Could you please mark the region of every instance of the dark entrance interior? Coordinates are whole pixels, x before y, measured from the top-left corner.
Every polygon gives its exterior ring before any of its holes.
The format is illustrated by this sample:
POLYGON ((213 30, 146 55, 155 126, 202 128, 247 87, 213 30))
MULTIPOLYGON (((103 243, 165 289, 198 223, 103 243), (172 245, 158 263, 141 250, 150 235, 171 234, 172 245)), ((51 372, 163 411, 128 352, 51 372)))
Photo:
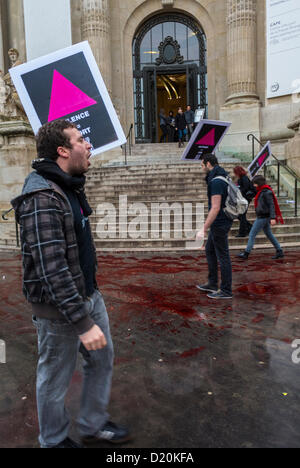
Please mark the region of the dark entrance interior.
POLYGON ((151 18, 145 22, 137 33, 133 41, 134 114, 135 138, 137 143, 145 143, 156 142, 160 140, 161 133, 158 116, 162 108, 167 116, 171 109, 176 116, 179 106, 185 110, 187 105, 191 105, 192 109, 203 108, 207 116, 207 75, 206 52, 206 38, 204 32, 194 19, 180 13, 165 13, 151 18))
POLYGON ((197 67, 193 64, 185 67, 159 68, 149 67, 144 68, 143 73, 145 100, 145 139, 149 142, 159 142, 160 138, 162 134, 159 123, 159 114, 162 108, 167 116, 172 110, 175 117, 180 106, 185 111, 187 104, 191 105, 192 109, 197 107, 197 67))

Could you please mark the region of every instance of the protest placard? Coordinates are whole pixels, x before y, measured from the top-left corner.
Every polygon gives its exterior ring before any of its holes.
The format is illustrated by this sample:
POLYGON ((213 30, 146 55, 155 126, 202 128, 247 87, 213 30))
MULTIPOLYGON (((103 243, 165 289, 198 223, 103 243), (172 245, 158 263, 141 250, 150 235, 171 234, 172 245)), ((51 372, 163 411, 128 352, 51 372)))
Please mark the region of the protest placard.
POLYGON ((193 133, 189 142, 186 148, 182 157, 182 160, 199 160, 206 154, 210 153, 214 153, 215 149, 221 142, 228 130, 232 123, 227 122, 208 120, 205 119, 200 121, 193 133))
POLYGON ((93 146, 92 154, 94 155, 124 144, 126 139, 115 110, 88 42, 83 42, 9 69, 11 76, 33 130, 35 134, 44 123, 60 119, 66 119, 75 124, 82 134, 93 146))
POLYGON ((260 169, 262 169, 271 155, 271 145, 269 140, 266 144, 256 157, 252 162, 247 169, 250 175, 251 179, 253 179, 255 175, 259 172, 260 169))

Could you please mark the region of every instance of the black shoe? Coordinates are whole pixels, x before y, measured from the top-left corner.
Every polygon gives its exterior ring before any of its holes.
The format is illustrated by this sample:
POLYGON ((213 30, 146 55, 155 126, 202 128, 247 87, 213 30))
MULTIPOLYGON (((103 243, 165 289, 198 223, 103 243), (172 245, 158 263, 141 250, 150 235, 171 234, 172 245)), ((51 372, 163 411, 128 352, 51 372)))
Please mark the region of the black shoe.
POLYGON ((239 238, 243 238, 247 237, 247 234, 239 234, 241 233, 238 234, 234 237, 239 238))
POLYGON ((131 439, 128 429, 122 426, 118 426, 112 422, 108 421, 97 435, 91 436, 86 436, 82 438, 82 443, 85 445, 91 445, 96 443, 105 441, 114 444, 121 444, 130 441, 131 439))
POLYGON ((275 256, 272 257, 273 260, 280 259, 280 258, 284 258, 284 254, 282 250, 278 251, 277 251, 275 256))
POLYGON ((203 284, 205 285, 196 285, 197 288, 202 291, 207 292, 216 292, 218 291, 218 287, 215 287, 208 284, 203 284))
POLYGON ((228 294, 221 291, 221 290, 216 292, 208 294, 207 297, 211 298, 212 299, 232 299, 232 294, 228 294))
POLYGON ((66 439, 59 444, 51 448, 85 448, 81 445, 80 445, 71 439, 67 437, 66 439))
POLYGON ((237 255, 237 257, 243 259, 243 260, 247 260, 249 256, 249 253, 245 251, 237 255))

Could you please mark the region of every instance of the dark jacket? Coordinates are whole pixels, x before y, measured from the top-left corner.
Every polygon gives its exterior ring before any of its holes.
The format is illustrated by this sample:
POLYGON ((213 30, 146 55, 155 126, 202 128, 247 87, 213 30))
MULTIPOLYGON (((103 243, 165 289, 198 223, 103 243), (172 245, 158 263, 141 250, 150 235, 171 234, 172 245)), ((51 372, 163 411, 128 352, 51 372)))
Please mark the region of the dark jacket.
POLYGON ((167 118, 165 114, 160 113, 159 116, 160 122, 160 126, 165 125, 167 125, 167 118))
POLYGON ((228 184, 224 181, 216 178, 220 176, 227 178, 228 174, 221 166, 217 165, 207 174, 206 179, 207 187, 208 207, 210 211, 212 204, 211 202, 212 196, 217 194, 222 196, 220 213, 218 213, 217 217, 212 226, 215 226, 231 222, 224 212, 224 209, 226 205, 226 201, 228 193, 228 184))
POLYGON ((268 189, 264 189, 259 196, 256 211, 257 218, 265 218, 276 219, 275 205, 272 192, 268 189))
POLYGON ((178 113, 176 116, 175 120, 176 128, 182 130, 183 130, 187 127, 187 123, 185 117, 183 113, 181 114, 178 113))
POLYGON ((249 202, 255 197, 256 193, 256 191, 252 183, 248 177, 249 176, 244 175, 238 180, 238 184, 240 188, 242 194, 245 199, 249 202))
POLYGON ((39 305, 39 310, 44 311, 44 318, 54 318, 56 310, 58 317, 73 324, 79 335, 84 333, 91 329, 94 323, 89 314, 92 309, 91 301, 86 297, 84 277, 80 267, 79 255, 72 211, 69 201, 58 185, 33 172, 26 178, 21 197, 16 197, 12 202, 20 228, 23 262, 23 291, 26 298, 30 303, 39 305))
POLYGON ((194 123, 194 119, 195 115, 193 111, 191 109, 190 111, 185 111, 184 113, 186 122, 188 123, 186 124, 190 124, 194 123))

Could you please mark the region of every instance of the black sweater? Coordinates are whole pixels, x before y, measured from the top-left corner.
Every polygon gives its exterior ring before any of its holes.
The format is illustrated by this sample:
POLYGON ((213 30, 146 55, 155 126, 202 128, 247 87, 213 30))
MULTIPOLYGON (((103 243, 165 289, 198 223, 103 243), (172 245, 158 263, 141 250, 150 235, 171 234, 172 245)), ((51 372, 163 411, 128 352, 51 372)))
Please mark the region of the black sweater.
POLYGON ((175 120, 176 124, 176 128, 182 130, 184 130, 186 128, 187 124, 185 117, 183 113, 181 114, 178 113, 176 116, 175 120))

